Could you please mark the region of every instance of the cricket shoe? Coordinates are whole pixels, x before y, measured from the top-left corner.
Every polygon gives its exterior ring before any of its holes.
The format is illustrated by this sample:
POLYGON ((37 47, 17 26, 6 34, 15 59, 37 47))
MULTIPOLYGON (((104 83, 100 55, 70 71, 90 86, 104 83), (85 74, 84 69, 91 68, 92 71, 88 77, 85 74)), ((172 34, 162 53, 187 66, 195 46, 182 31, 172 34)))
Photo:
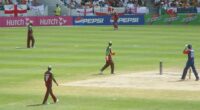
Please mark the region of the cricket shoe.
POLYGON ((58 100, 57 98, 55 103, 58 103, 59 102, 59 98, 58 100))

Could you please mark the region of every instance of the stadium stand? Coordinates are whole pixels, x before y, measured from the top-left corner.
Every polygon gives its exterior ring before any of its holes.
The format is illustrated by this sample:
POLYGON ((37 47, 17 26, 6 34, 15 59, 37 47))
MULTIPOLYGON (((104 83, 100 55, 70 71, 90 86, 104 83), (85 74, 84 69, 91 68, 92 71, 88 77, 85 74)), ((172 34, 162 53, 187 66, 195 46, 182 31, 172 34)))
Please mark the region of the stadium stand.
POLYGON ((64 16, 85 16, 89 15, 91 16, 98 15, 102 15, 109 14, 109 11, 112 11, 114 8, 117 12, 127 14, 144 13, 148 13, 160 15, 164 13, 169 9, 173 8, 177 8, 176 10, 183 13, 185 12, 194 13, 198 12, 199 8, 195 8, 200 6, 200 0, 0 0, 0 14, 4 16, 3 12, 5 7, 5 5, 12 4, 20 4, 27 5, 27 10, 29 10, 27 16, 31 15, 35 16, 46 15, 53 16, 55 15, 54 11, 57 3, 61 8, 61 15, 64 16), (39 5, 44 5, 44 11, 39 10, 38 12, 34 11, 35 12, 31 12, 32 6, 41 6, 39 5))

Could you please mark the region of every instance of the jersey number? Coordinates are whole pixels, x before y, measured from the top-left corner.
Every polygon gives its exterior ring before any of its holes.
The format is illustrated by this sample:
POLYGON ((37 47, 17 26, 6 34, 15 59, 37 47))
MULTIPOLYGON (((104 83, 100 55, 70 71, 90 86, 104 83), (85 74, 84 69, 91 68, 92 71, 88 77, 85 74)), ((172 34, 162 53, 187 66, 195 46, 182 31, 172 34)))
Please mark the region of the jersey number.
POLYGON ((48 81, 48 80, 50 76, 51 75, 47 74, 45 76, 45 80, 48 81))

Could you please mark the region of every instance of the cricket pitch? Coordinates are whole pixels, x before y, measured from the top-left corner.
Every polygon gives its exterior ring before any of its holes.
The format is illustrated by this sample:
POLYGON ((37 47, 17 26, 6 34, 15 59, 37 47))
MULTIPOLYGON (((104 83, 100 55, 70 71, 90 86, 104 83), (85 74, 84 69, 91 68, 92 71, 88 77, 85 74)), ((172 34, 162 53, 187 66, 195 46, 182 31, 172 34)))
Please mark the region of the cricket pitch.
POLYGON ((180 81, 181 74, 179 73, 173 73, 171 72, 163 73, 163 75, 161 75, 155 72, 137 72, 139 73, 121 74, 116 74, 111 76, 103 77, 100 74, 98 78, 91 79, 78 81, 65 83, 66 84, 61 84, 64 86, 71 86, 90 87, 95 87, 114 88, 125 88, 146 89, 165 90, 181 90, 192 91, 196 91, 200 90, 200 83, 199 81, 195 81, 195 78, 193 77, 193 73, 191 79, 188 79, 188 76, 187 79, 184 81, 180 81))

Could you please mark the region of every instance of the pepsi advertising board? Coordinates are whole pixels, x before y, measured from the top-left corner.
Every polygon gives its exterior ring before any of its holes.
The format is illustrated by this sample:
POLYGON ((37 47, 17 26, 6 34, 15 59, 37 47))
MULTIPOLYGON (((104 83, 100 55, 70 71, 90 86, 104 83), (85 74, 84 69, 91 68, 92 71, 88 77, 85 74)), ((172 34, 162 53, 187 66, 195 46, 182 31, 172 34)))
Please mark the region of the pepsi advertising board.
MULTIPOLYGON (((87 16, 83 17, 79 16, 80 17, 73 17, 73 25, 112 25, 113 21, 111 16, 87 16)), ((119 16, 118 23, 121 25, 144 25, 144 15, 128 15, 124 16, 119 16)))
POLYGON ((76 25, 109 25, 110 24, 109 19, 110 21, 110 17, 106 16, 108 17, 102 16, 88 16, 82 17, 84 16, 80 16, 78 17, 73 17, 73 24, 76 25))
MULTIPOLYGON (((121 25, 144 25, 145 20, 144 19, 144 15, 127 15, 125 16, 120 16, 118 20, 118 23, 121 25)), ((111 20, 111 24, 113 21, 114 20, 111 20)))

